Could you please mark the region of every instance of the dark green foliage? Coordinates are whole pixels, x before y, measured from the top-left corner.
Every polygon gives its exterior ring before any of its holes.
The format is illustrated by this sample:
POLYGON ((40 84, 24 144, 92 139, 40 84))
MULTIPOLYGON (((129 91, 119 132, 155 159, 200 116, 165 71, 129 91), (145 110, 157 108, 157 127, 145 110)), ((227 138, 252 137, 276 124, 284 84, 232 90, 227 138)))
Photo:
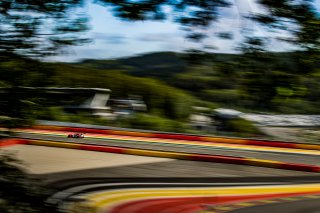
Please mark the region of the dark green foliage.
POLYGON ((23 58, 16 55, 9 55, 3 54, 2 56, 0 51, 0 74, 1 78, 0 80, 1 86, 5 87, 22 86, 44 86, 48 85, 52 83, 52 70, 44 63, 35 60, 23 58))
POLYGON ((64 72, 60 72, 62 66, 52 67, 57 71, 53 79, 57 79, 55 86, 67 86, 72 85, 75 87, 97 87, 108 88, 112 90, 112 97, 128 97, 128 95, 140 95, 147 105, 150 112, 154 113, 158 113, 169 118, 183 120, 187 119, 191 110, 193 98, 181 90, 169 86, 159 81, 149 78, 145 78, 133 77, 117 71, 102 71, 90 69, 91 76, 87 76, 88 69, 84 68, 80 68, 77 66, 64 65, 63 68, 64 72))
POLYGON ((181 57, 179 54, 171 52, 161 52, 157 53, 153 53, 135 57, 131 57, 126 59, 120 59, 119 62, 124 65, 132 67, 128 74, 139 76, 158 77, 164 79, 170 79, 174 75, 178 73, 183 72, 187 69, 187 65, 185 61, 181 57))
POLYGON ((145 114, 139 114, 141 113, 137 114, 133 115, 135 116, 121 118, 112 125, 118 125, 122 127, 134 128, 139 129, 146 129, 159 131, 178 132, 188 132, 192 130, 188 125, 181 122, 179 122, 175 120, 163 118, 158 116, 145 114))
POLYGON ((257 136, 262 134, 258 128, 254 126, 255 125, 251 122, 247 120, 240 118, 236 118, 234 119, 233 119, 225 121, 223 128, 223 130, 237 133, 242 135, 243 136, 249 136, 247 135, 253 136, 257 136))
POLYGON ((238 105, 239 99, 240 99, 240 95, 238 90, 228 89, 218 89, 214 90, 203 90, 203 93, 201 94, 201 98, 212 102, 224 103, 230 105, 230 107, 233 103, 235 106, 238 105))
MULTIPOLYGON (((169 78, 158 76, 156 81, 151 73, 141 71, 140 75, 145 77, 137 77, 131 76, 132 70, 128 65, 129 58, 125 59, 108 61, 118 65, 119 69, 103 68, 97 68, 108 62, 107 60, 86 62, 74 64, 58 63, 42 63, 31 60, 21 59, 11 59, 7 58, 7 62, 0 64, 0 70, 5 78, 1 79, 4 86, 22 85, 27 86, 92 87, 111 88, 113 98, 126 98, 130 95, 140 95, 147 104, 150 113, 173 119, 186 120, 191 112, 193 103, 197 99, 212 103, 211 106, 228 107, 250 110, 256 110, 297 113, 318 113, 319 109, 317 106, 320 95, 319 90, 319 64, 313 63, 312 74, 304 74, 299 61, 295 59, 302 53, 273 53, 261 52, 259 56, 248 54, 242 55, 214 54, 210 56, 206 55, 203 63, 190 65, 182 72, 174 71, 175 61, 182 61, 187 55, 180 54, 179 59, 175 59, 169 63, 171 68, 166 71, 171 73, 169 78), (25 72, 25 68, 29 68, 30 72, 25 72), (24 76, 19 78, 14 76, 24 76)), ((21 107, 22 111, 18 116, 24 115, 32 117, 34 113, 29 113, 27 109, 36 109, 58 103, 54 97, 29 98, 9 96, 12 101, 20 99, 20 102, 29 103, 28 107, 21 107), (45 100, 51 100, 50 104, 45 100)), ((157 53, 157 57, 145 55, 139 57, 139 62, 135 66, 139 67, 141 63, 147 67, 151 64, 159 64, 167 58, 171 58, 172 52, 166 57, 166 53, 157 53), (150 59, 154 58, 155 62, 150 59)), ((200 106, 206 106, 205 102, 197 101, 200 106)), ((17 107, 8 108, 12 113, 17 107)), ((16 103, 11 106, 23 106, 16 103)))
POLYGON ((11 128, 21 126, 25 126, 32 125, 38 109, 39 105, 35 102, 37 98, 31 98, 25 97, 20 94, 15 92, 17 90, 13 89, 7 94, 3 94, 1 98, 5 98, 5 100, 0 102, 0 105, 1 115, 10 117, 11 119, 4 123, 6 127, 11 128))
POLYGON ((157 53, 153 53, 147 54, 115 60, 85 60, 81 62, 74 64, 84 66, 90 68, 102 70, 120 70, 131 75, 142 77, 155 77, 161 79, 170 79, 176 74, 186 71, 187 67, 186 61, 182 59, 182 54, 171 52, 159 52, 157 53))

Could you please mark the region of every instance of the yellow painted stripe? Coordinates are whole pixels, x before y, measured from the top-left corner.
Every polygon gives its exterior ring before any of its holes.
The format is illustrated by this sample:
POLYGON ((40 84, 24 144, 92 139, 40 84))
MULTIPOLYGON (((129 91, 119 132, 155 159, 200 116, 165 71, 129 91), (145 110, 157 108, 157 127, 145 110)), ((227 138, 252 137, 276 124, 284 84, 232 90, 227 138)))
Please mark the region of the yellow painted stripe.
POLYGON ((55 126, 51 126, 39 125, 35 125, 37 126, 32 127, 36 129, 46 130, 50 129, 48 130, 61 130, 65 128, 63 127, 55 126))
POLYGON ((299 200, 299 198, 291 197, 286 197, 288 198, 283 198, 280 200, 289 201, 295 201, 299 200))
POLYGON ((258 166, 262 166, 274 168, 278 168, 282 163, 278 161, 269 160, 265 160, 252 158, 245 158, 245 161, 247 165, 258 166))
POLYGON ((133 136, 146 137, 152 137, 153 134, 149 133, 140 132, 126 131, 112 130, 111 129, 110 134, 123 135, 133 136))
POLYGON ((228 206, 215 206, 217 207, 212 207, 216 210, 229 211, 234 209, 234 207, 228 206))
POLYGON ((295 144, 295 148, 302 149, 316 150, 320 150, 320 146, 319 145, 305 144, 295 144))
POLYGON ((201 137, 202 141, 206 141, 220 143, 233 143, 242 144, 246 144, 246 141, 248 140, 242 139, 237 139, 227 138, 223 138, 207 137, 201 137))
POLYGON ((31 145, 48 146, 55 147, 66 148, 70 148, 75 149, 79 148, 79 144, 71 143, 55 142, 51 141, 35 140, 30 140, 29 144, 31 145))
POLYGON ((266 203, 275 203, 277 201, 273 200, 263 200, 259 202, 266 203))
POLYGON ((315 199, 317 198, 320 198, 320 195, 308 195, 303 197, 315 199))
POLYGON ((241 203, 237 203, 238 206, 242 206, 246 207, 256 205, 253 203, 247 202, 243 202, 241 203))
POLYGON ((200 210, 199 213, 218 213, 218 211, 210 210, 203 210, 205 211, 200 210))

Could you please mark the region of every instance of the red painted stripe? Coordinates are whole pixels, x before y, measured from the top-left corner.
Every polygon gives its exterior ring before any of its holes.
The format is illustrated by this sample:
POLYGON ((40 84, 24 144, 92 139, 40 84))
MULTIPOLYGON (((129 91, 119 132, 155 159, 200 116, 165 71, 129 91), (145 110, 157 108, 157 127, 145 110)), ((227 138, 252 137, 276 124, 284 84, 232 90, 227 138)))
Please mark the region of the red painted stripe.
POLYGON ((201 139, 201 137, 199 136, 188 135, 178 134, 172 134, 158 133, 154 133, 153 132, 152 137, 159 138, 170 139, 183 140, 200 141, 201 139))
POLYGON ((104 134, 109 134, 110 132, 110 130, 93 129, 89 128, 84 128, 70 127, 66 127, 62 130, 65 131, 79 132, 88 133, 104 134))
POLYGON ((123 213, 129 213, 127 212, 133 213, 137 213, 144 212, 150 210, 151 205, 153 209, 154 208, 159 209, 161 208, 161 206, 170 204, 177 205, 180 201, 185 202, 185 199, 183 198, 174 198, 172 199, 156 199, 140 200, 122 204, 124 205, 116 206, 112 211, 112 212, 123 213))
POLYGON ((21 139, 17 139, 9 138, 11 139, 6 139, 0 140, 0 147, 10 146, 20 144, 27 144, 27 140, 21 139))
POLYGON ((296 148, 294 143, 281 142, 275 141, 254 140, 247 140, 246 143, 247 145, 264 146, 278 147, 283 148, 296 148))
POLYGON ((79 144, 79 148, 77 148, 81 150, 94 151, 105 152, 121 154, 125 154, 125 149, 123 148, 115 147, 101 146, 93 145, 79 144))
POLYGON ((208 155, 194 154, 189 157, 190 160, 203 161, 213 162, 220 163, 238 164, 245 164, 246 160, 244 158, 240 157, 225 156, 213 155, 208 155))
POLYGON ((319 166, 311 165, 301 164, 287 163, 284 163, 280 164, 278 168, 282 169, 293 170, 299 171, 312 172, 318 172, 320 171, 320 167, 319 166))

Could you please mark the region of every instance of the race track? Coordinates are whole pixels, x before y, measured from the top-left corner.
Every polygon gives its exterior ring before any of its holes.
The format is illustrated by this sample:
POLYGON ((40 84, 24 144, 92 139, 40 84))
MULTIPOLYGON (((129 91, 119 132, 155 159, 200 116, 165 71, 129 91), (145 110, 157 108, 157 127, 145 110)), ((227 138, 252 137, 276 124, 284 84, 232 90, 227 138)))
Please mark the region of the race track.
POLYGON ((208 142, 189 141, 166 139, 151 138, 127 136, 111 135, 93 134, 87 133, 85 139, 74 139, 66 137, 69 132, 26 129, 18 131, 18 136, 24 138, 58 141, 74 143, 74 142, 79 143, 111 146, 142 149, 162 151, 181 152, 187 153, 206 154, 215 155, 236 156, 250 158, 256 158, 265 160, 280 161, 292 163, 303 164, 320 165, 320 150, 311 150, 273 147, 258 146, 235 144, 228 144, 208 142))
MULTIPOLYGON (((320 174, 275 169, 217 163, 184 161, 168 159, 162 162, 154 158, 154 162, 143 162, 138 159, 128 164, 109 166, 105 165, 99 168, 79 168, 74 170, 58 171, 51 173, 44 173, 38 176, 49 180, 48 185, 57 191, 47 200, 68 212, 79 212, 144 213, 220 213, 225 212, 238 213, 269 212, 302 213, 316 212, 318 205, 317 203, 320 199, 320 174)), ((320 165, 320 151, 316 150, 233 144, 165 139, 128 136, 95 134, 87 133, 85 139, 70 139, 65 136, 70 132, 27 129, 16 131, 19 138, 64 142, 72 148, 72 144, 78 144, 133 148, 184 153, 204 154, 263 159, 269 161, 281 161, 298 164, 320 165)), ((49 147, 61 151, 66 149, 49 147)), ((27 145, 16 145, 21 147, 27 145)), ((37 146, 27 146, 32 148, 37 146)))

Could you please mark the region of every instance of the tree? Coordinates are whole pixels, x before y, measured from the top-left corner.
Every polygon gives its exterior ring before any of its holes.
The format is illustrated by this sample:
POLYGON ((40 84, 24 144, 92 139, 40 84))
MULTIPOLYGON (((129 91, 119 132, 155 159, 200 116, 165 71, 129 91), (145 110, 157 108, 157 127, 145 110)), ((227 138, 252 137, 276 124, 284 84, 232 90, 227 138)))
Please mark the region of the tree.
MULTIPOLYGON (((41 59, 46 56, 60 53, 66 46, 81 44, 88 41, 82 34, 88 29, 87 22, 87 15, 81 12, 81 7, 85 2, 82 0, 2 0, 0 3, 0 70, 1 78, 0 85, 5 87, 28 86, 48 86, 51 80, 52 74, 48 68, 34 59, 41 59)), ((13 96, 7 99, 7 104, 3 113, 18 119, 22 119, 28 123, 32 120, 34 112, 35 102, 29 98, 13 96)))
POLYGON ((285 0, 281 1, 273 0, 259 0, 258 2, 262 5, 267 9, 267 13, 263 14, 255 14, 252 18, 268 27, 275 29, 289 31, 292 35, 284 39, 289 42, 290 42, 294 45, 298 46, 302 48, 302 50, 312 51, 320 49, 320 17, 319 13, 315 7, 314 0, 285 0))
POLYGON ((315 0, 285 0, 281 1, 273 0, 259 0, 258 2, 266 8, 267 12, 263 14, 254 14, 252 18, 270 29, 284 32, 289 35, 279 38, 297 47, 300 54, 296 54, 296 58, 300 63, 300 69, 304 72, 312 72, 313 64, 319 60, 320 46, 320 16, 314 4, 315 0))
POLYGON ((257 1, 266 8, 266 12, 262 14, 253 14, 251 18, 269 29, 276 32, 280 35, 284 34, 285 36, 279 37, 280 40, 288 42, 298 49, 290 55, 295 62, 296 68, 288 70, 285 66, 280 69, 270 65, 275 63, 275 59, 271 54, 267 52, 267 48, 268 38, 264 37, 260 37, 248 36, 241 45, 241 49, 245 56, 243 60, 247 62, 243 68, 246 72, 245 79, 242 84, 242 88, 254 104, 263 108, 273 108, 281 102, 282 103, 291 98, 301 98, 301 95, 306 95, 306 92, 301 92, 305 87, 301 81, 303 75, 315 72, 318 68, 315 65, 319 59, 320 43, 320 16, 313 4, 312 0, 297 1, 293 0, 285 0, 281 1, 273 0, 261 0, 257 1), (264 67, 260 62, 266 62, 264 67))
POLYGON ((187 38, 197 41, 199 41, 209 36, 205 31, 206 28, 210 26, 214 22, 218 20, 220 8, 231 6, 230 0, 146 0, 142 1, 120 0, 99 0, 97 2, 103 5, 113 7, 113 11, 115 16, 123 20, 135 21, 148 20, 157 20, 172 19, 177 23, 181 24, 182 28, 186 30, 187 34, 187 38), (168 11, 168 7, 170 7, 169 13, 168 11))
MULTIPOLYGON (((0 29, 0 51, 1 55, 17 56, 17 55, 26 57, 37 58, 58 53, 58 51, 67 46, 83 43, 88 40, 81 37, 79 33, 87 30, 87 19, 85 14, 81 13, 79 6, 83 4, 83 0, 64 0, 60 1, 52 0, 2 0, 0 3, 0 18, 1 22, 0 29)), ((0 63, 2 60, 0 56, 0 63)))

